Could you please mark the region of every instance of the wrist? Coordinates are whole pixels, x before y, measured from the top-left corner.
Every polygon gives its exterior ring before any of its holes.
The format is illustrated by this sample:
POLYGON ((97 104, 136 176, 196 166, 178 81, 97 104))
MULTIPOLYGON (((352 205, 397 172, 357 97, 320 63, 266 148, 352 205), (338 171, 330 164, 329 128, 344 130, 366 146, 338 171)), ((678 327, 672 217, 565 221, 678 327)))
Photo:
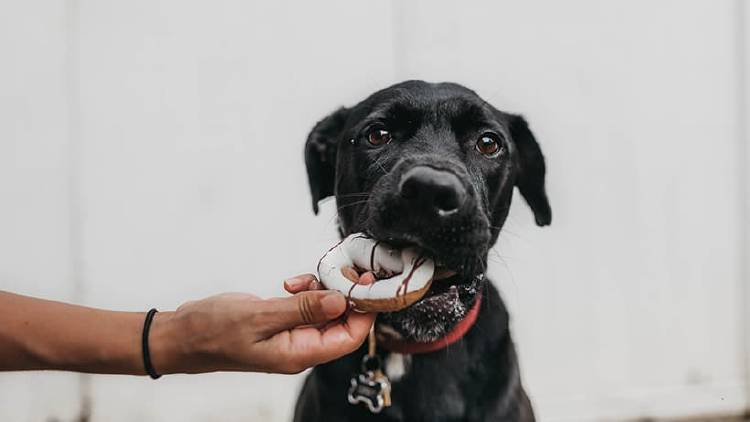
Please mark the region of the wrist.
POLYGON ((184 337, 180 332, 181 331, 174 317, 174 312, 168 311, 166 312, 157 312, 154 316, 149 332, 148 339, 148 346, 152 365, 157 374, 161 375, 184 372, 180 364, 185 362, 185 354, 181 342, 184 337))

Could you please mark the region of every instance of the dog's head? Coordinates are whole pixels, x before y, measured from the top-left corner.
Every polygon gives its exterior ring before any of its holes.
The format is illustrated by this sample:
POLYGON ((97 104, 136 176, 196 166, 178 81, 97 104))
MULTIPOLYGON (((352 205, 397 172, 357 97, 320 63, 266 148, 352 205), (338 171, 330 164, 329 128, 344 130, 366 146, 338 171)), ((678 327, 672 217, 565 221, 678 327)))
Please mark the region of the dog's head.
POLYGON ((405 310, 380 316, 380 321, 386 323, 407 339, 422 341, 435 340, 448 332, 470 310, 487 264, 488 251, 495 242, 508 214, 515 185, 533 211, 538 226, 549 225, 551 213, 544 187, 545 167, 543 155, 525 120, 520 116, 501 112, 481 99, 475 92, 456 84, 407 81, 379 91, 351 108, 341 108, 318 123, 307 138, 305 154, 314 211, 318 213, 318 201, 334 194, 336 198, 341 236, 363 231, 376 239, 395 245, 416 245, 434 258, 437 265, 456 272, 456 276, 444 281, 436 281, 423 299, 405 310))

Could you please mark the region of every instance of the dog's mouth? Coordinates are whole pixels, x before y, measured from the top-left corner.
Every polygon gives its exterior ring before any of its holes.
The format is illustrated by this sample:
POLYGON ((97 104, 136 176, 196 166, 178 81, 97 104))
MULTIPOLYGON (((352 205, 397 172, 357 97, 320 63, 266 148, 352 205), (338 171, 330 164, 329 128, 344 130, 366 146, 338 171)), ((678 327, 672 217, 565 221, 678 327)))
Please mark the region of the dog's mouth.
POLYGON ((382 313, 378 315, 378 324, 387 326, 392 334, 408 341, 425 342, 435 341, 449 333, 454 326, 463 319, 474 304, 483 282, 483 273, 474 274, 464 265, 456 265, 455 262, 466 262, 467 260, 433 258, 432 252, 415 242, 403 241, 396 241, 389 239, 385 241, 398 248, 413 247, 423 252, 424 256, 432 258, 435 263, 435 271, 432 284, 423 297, 406 308, 399 311, 382 313))
POLYGON ((479 275, 468 281, 458 281, 456 276, 440 280, 434 280, 428 291, 422 298, 405 309, 395 312, 382 313, 378 315, 378 324, 387 326, 394 335, 405 340, 419 342, 430 342, 435 341, 447 335, 468 313, 477 298, 483 282, 483 277, 479 275))
POLYGON ((440 267, 436 267, 435 275, 431 286, 422 298, 404 310, 395 313, 411 310, 428 314, 433 314, 438 319, 448 321, 448 314, 454 314, 459 319, 463 317, 463 312, 468 310, 473 302, 474 297, 477 293, 482 279, 482 275, 467 279, 462 279, 455 271, 440 267), (470 305, 467 308, 464 304, 470 305))

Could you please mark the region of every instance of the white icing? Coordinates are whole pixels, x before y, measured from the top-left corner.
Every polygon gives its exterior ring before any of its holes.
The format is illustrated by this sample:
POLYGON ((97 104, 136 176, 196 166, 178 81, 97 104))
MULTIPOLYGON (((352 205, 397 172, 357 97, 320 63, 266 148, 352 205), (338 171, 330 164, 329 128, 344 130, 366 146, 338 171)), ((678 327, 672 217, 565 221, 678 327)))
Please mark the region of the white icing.
POLYGON ((379 274, 396 274, 388 278, 379 279, 368 285, 356 285, 351 292, 351 297, 357 299, 388 299, 424 288, 429 283, 433 276, 435 267, 433 260, 422 256, 415 248, 396 249, 386 244, 377 242, 361 233, 355 233, 346 238, 323 257, 318 266, 318 271, 321 282, 328 288, 336 290, 348 295, 353 283, 341 273, 341 267, 350 267, 354 265, 361 269, 379 274), (404 280, 412 273, 405 293, 401 287, 404 280), (371 258, 375 247, 373 263, 375 268, 371 268, 371 258), (418 261, 422 262, 415 270, 414 267, 418 261))

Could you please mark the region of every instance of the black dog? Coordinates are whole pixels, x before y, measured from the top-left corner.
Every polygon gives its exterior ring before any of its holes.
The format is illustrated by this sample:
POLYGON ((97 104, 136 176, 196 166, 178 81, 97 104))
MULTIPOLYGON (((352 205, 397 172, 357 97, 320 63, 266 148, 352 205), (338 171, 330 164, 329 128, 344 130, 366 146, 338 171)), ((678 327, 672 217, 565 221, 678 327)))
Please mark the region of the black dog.
POLYGON ((496 289, 484 279, 489 248, 495 243, 509 211, 514 186, 518 187, 541 227, 551 222, 551 212, 544 188, 545 168, 543 155, 524 118, 499 111, 465 87, 456 84, 407 81, 382 90, 351 108, 342 108, 318 123, 308 137, 305 154, 315 213, 319 199, 336 195, 341 236, 363 231, 375 239, 395 245, 416 245, 433 257, 437 264, 457 272, 452 278, 434 282, 426 297, 403 311, 379 314, 376 327, 407 342, 432 342, 444 336, 464 318, 478 297, 481 301, 476 323, 460 341, 435 352, 402 356, 377 350, 391 373, 393 405, 374 415, 362 405, 351 405, 346 400, 350 377, 359 369, 365 347, 348 356, 315 368, 305 381, 296 407, 295 422, 383 421, 534 421, 531 405, 521 385, 515 349, 509 332, 507 311, 496 289))

